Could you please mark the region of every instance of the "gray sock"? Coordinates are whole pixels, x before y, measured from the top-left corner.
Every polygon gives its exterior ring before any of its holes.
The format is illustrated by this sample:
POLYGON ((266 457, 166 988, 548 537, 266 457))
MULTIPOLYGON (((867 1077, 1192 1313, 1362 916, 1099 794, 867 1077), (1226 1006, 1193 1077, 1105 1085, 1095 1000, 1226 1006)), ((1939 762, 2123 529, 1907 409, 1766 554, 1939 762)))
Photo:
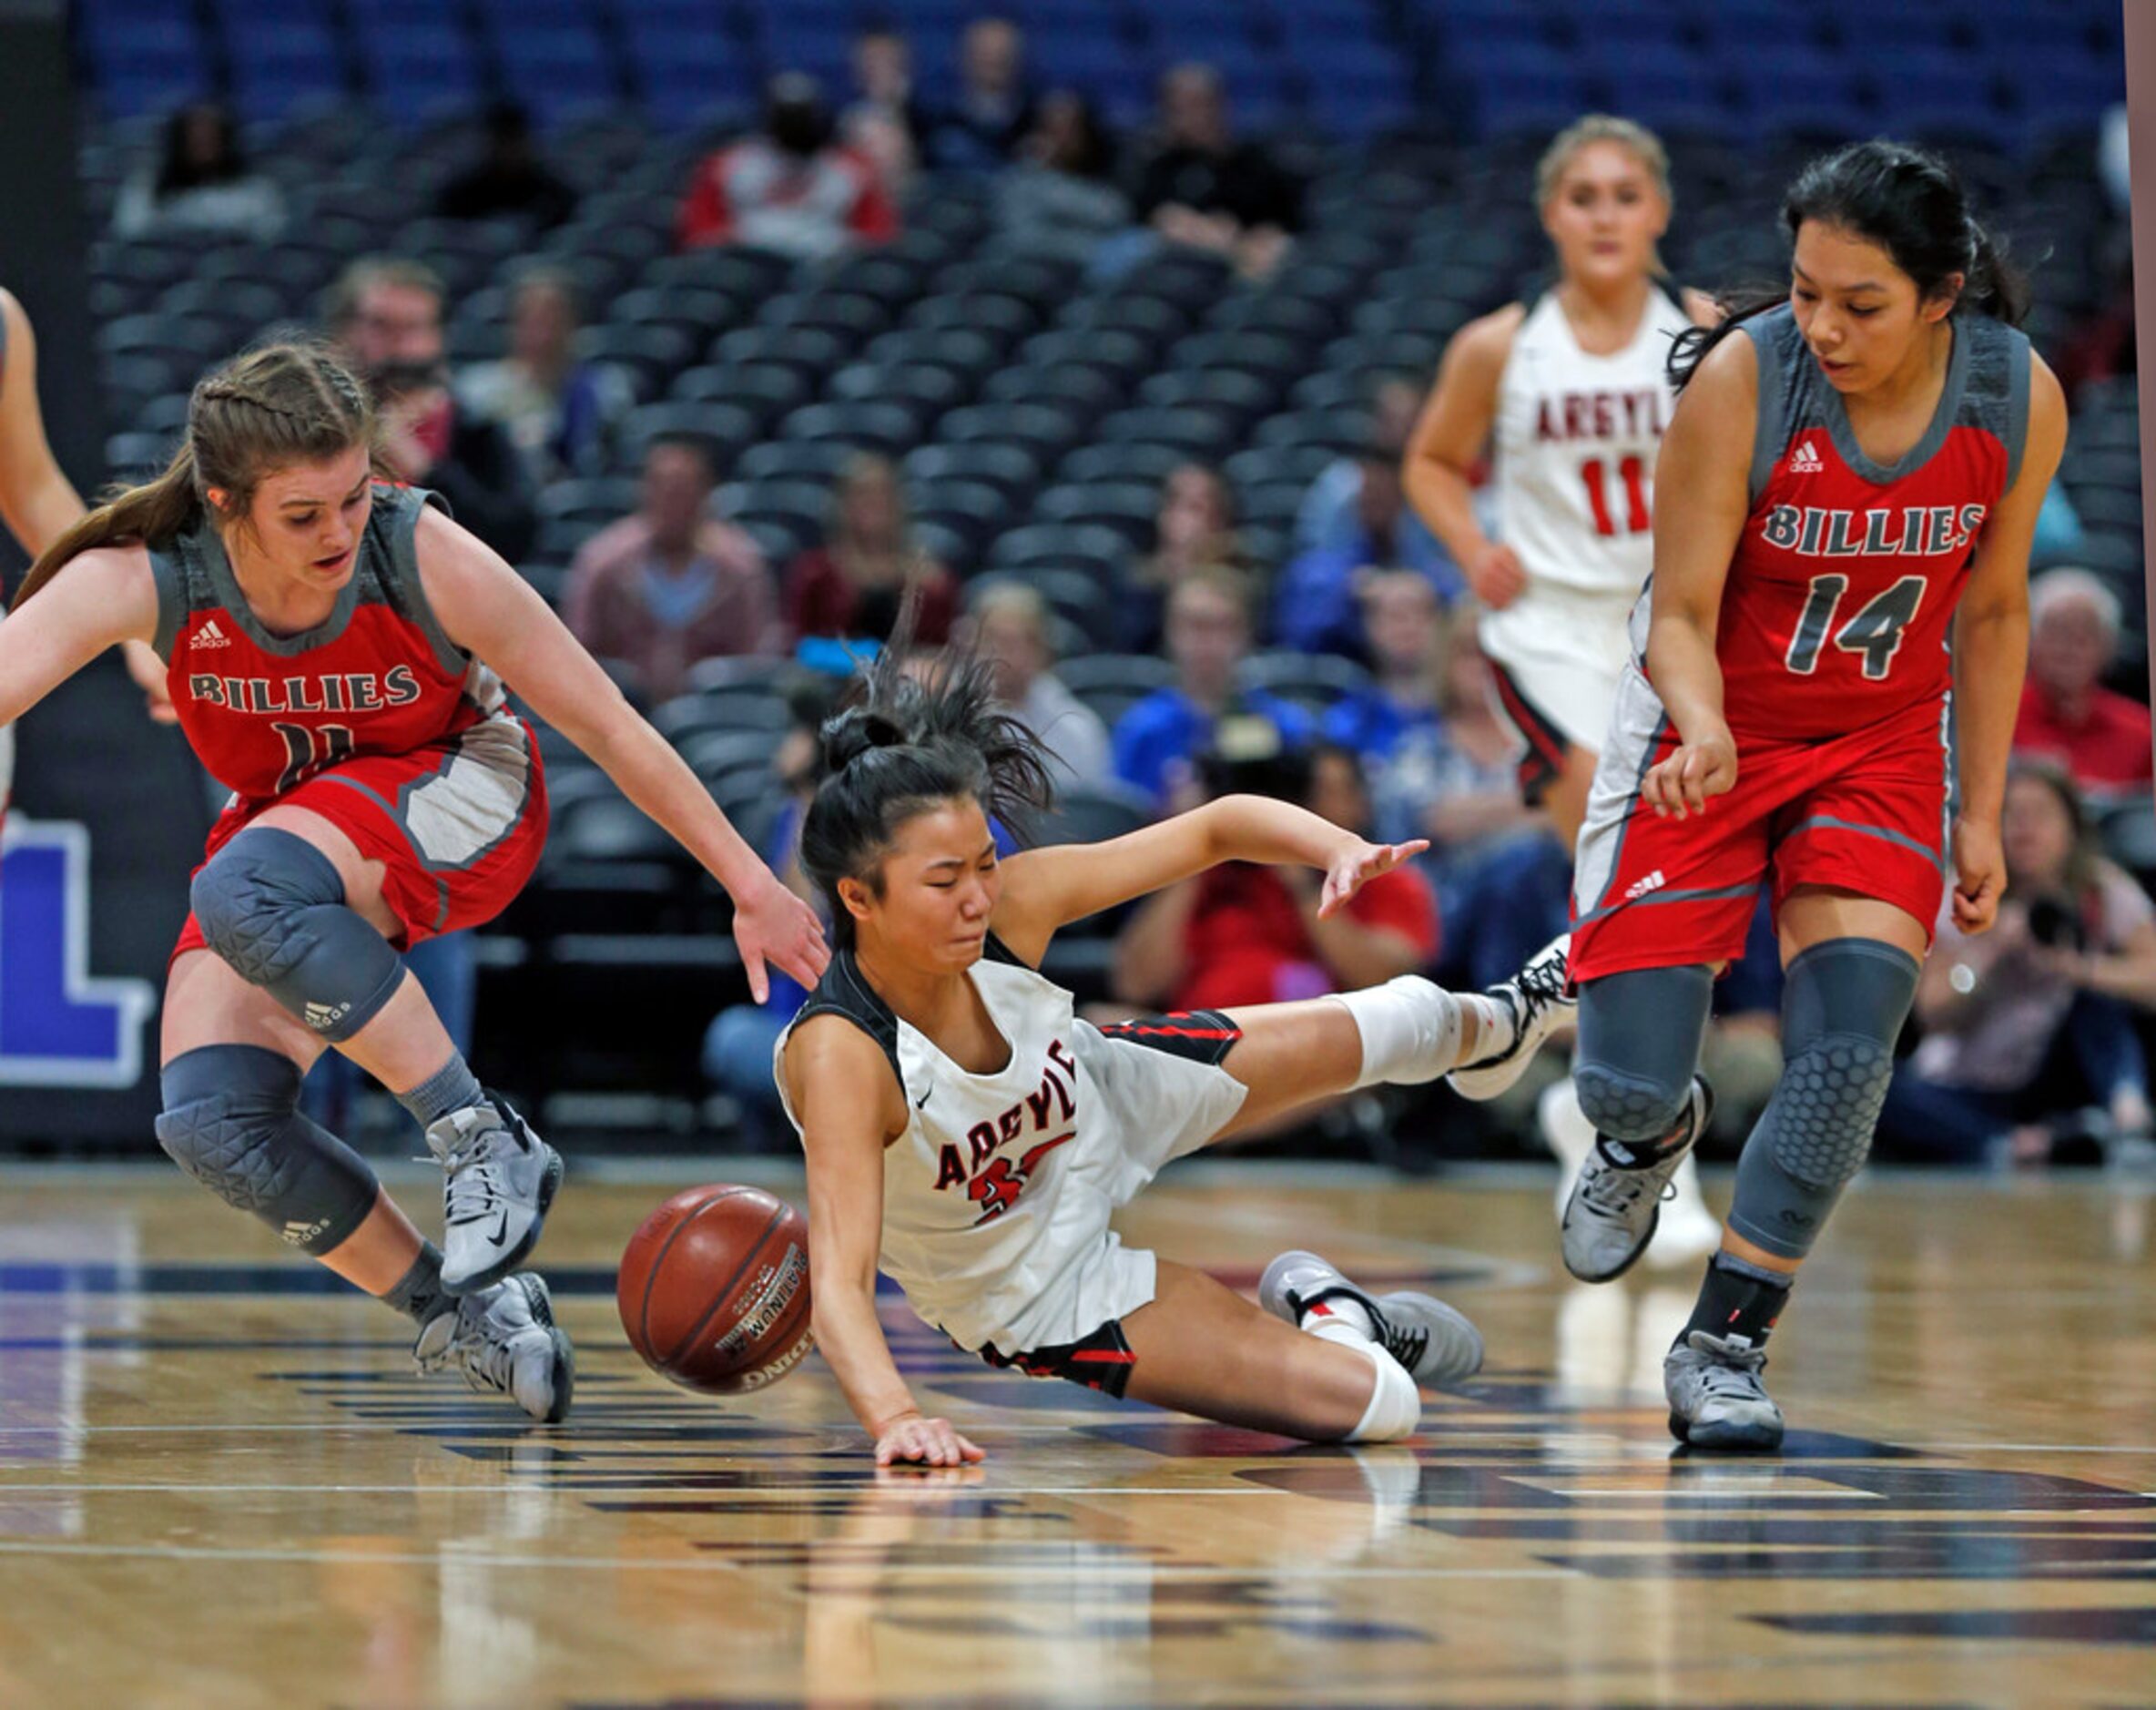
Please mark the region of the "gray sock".
POLYGON ((442 1254, 432 1243, 423 1243, 420 1253, 403 1277, 380 1298, 407 1315, 422 1327, 443 1311, 454 1308, 457 1300, 443 1289, 441 1283, 442 1254))
POLYGON ((445 1064, 413 1088, 397 1095, 400 1102, 424 1129, 448 1113, 483 1102, 484 1093, 460 1053, 453 1052, 445 1064))

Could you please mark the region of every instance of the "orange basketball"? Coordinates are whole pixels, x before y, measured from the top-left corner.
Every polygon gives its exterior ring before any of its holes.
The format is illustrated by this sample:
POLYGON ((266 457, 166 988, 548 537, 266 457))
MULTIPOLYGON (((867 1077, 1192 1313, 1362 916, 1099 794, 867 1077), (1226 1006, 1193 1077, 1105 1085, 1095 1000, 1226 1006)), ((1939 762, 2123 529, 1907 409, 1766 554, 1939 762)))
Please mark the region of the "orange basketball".
POLYGON ((688 1389, 726 1395, 761 1389, 777 1381, 801 1362, 812 1346, 807 1221, 788 1204, 755 1186, 714 1185, 687 1189, 667 1200, 645 1220, 624 1252, 617 1279, 617 1307, 630 1344, 655 1370, 688 1389))

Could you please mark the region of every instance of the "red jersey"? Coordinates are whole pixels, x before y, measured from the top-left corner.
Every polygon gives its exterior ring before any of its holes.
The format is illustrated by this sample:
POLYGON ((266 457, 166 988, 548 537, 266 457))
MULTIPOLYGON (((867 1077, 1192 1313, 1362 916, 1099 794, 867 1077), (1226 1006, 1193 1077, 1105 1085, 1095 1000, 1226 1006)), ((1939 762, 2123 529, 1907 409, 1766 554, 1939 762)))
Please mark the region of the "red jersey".
POLYGON ((413 544, 418 517, 434 494, 377 483, 351 576, 325 622, 291 637, 273 635, 257 618, 240 591, 214 525, 207 518, 150 557, 160 599, 157 650, 168 664, 168 687, 181 727, 200 762, 250 811, 290 791, 325 768, 360 757, 408 755, 422 749, 454 747, 477 726, 504 721, 524 735, 493 672, 448 639, 422 591, 413 544))
POLYGON ((1822 739, 1878 724, 1947 696, 1952 684, 1948 631, 1985 522, 2019 473, 2027 426, 2031 356, 2025 336, 1987 315, 1955 316, 1948 369, 1929 429, 1894 465, 1876 464, 1860 448, 1841 400, 1810 353, 1787 304, 1743 321, 1758 357, 1758 410, 1750 483, 1752 506, 1725 583, 1717 640, 1727 721, 1742 749, 1746 735, 1822 739))

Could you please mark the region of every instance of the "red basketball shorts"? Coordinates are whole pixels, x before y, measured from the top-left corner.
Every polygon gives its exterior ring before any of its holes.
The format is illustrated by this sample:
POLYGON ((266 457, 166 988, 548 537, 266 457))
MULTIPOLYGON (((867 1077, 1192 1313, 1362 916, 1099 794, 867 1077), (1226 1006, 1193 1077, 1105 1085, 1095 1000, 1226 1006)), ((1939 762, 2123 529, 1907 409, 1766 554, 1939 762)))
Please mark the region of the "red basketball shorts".
MULTIPOLYGON (((236 801, 219 817, 207 841, 205 863, 271 805, 302 808, 339 827, 366 859, 384 864, 383 899, 403 927, 398 948, 486 922, 501 912, 529 880, 544 848, 547 814, 544 776, 535 746, 522 721, 497 715, 447 742, 403 755, 360 757, 331 767, 270 801, 236 801)), ((172 955, 208 947, 190 913, 172 955)))
POLYGON ((1945 705, 1929 702, 1847 735, 1811 741, 1739 737, 1736 786, 1686 819, 1658 816, 1638 795, 1645 772, 1680 746, 1676 730, 1642 677, 1628 669, 1592 791, 1576 860, 1571 968, 1575 982, 1634 969, 1723 962, 1741 956, 1760 888, 1771 872, 1775 909, 1798 886, 1827 887, 1887 901, 1931 929, 1942 904, 1947 867, 1948 728, 1945 705))

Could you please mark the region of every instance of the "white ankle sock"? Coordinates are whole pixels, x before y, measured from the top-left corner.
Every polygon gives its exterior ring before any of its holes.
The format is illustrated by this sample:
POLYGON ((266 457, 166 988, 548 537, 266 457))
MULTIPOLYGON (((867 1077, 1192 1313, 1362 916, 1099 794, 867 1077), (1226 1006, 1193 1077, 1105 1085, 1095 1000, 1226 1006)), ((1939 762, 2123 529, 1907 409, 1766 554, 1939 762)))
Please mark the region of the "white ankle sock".
POLYGON ((1358 1301, 1344 1297, 1336 1297, 1305 1308, 1298 1319, 1298 1328, 1330 1339, 1353 1339, 1367 1343, 1375 1341, 1375 1328, 1367 1310, 1358 1301))
POLYGON ((1336 995, 1357 1022, 1363 1046, 1362 1067, 1355 1090, 1378 1084, 1413 1084, 1431 1081, 1457 1067, 1459 1062, 1463 1002, 1489 1003, 1481 999, 1462 1000, 1421 976, 1404 974, 1381 986, 1336 995))

